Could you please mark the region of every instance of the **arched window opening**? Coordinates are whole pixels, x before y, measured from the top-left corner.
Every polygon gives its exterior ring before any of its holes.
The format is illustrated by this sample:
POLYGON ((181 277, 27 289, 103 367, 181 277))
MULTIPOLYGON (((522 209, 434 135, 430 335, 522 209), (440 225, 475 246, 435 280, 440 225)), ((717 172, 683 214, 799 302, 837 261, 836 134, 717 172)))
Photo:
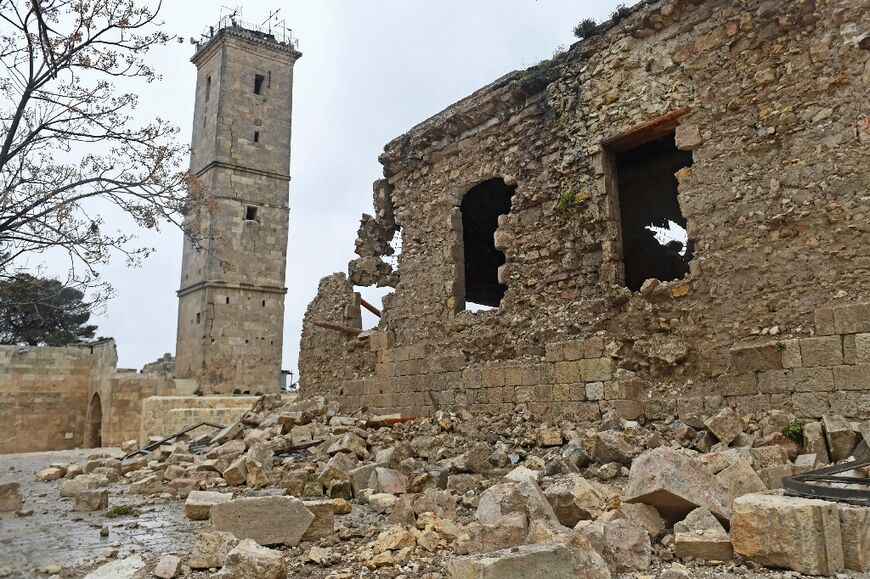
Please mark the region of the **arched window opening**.
POLYGON ((516 185, 508 186, 502 178, 495 178, 484 182, 470 189, 463 197, 461 205, 464 266, 465 298, 466 309, 486 309, 474 306, 486 306, 497 309, 508 287, 500 283, 498 277, 498 270, 505 262, 505 255, 495 247, 494 235, 498 225, 498 217, 509 213, 513 194, 516 190, 516 185))
POLYGON ((102 415, 101 401, 99 394, 95 393, 91 399, 88 411, 84 445, 88 448, 100 448, 102 445, 101 437, 102 415))

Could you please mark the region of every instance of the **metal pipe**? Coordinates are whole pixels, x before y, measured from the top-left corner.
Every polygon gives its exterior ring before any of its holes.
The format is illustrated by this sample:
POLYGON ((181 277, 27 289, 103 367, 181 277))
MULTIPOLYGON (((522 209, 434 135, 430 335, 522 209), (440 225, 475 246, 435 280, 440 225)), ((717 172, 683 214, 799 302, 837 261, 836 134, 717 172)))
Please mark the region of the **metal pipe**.
POLYGON ((332 330, 337 331, 344 333, 348 335, 357 336, 361 331, 361 330, 339 325, 334 323, 326 322, 318 320, 312 320, 312 324, 319 327, 332 330))
POLYGON ((374 306, 370 303, 365 300, 364 298, 360 297, 360 305, 379 318, 382 317, 382 312, 378 308, 374 306))

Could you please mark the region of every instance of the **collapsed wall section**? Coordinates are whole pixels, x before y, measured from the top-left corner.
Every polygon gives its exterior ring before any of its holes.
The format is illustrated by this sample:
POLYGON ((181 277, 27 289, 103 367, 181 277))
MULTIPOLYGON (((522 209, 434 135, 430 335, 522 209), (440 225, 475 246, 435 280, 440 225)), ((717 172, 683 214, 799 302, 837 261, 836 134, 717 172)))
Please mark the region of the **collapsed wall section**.
MULTIPOLYGON (((541 414, 591 418, 609 409, 631 418, 706 413, 728 404, 746 412, 774 407, 811 417, 827 411, 865 419, 870 411, 870 361, 860 351, 870 329, 866 298, 870 293, 870 222, 865 200, 870 160, 870 116, 856 97, 869 89, 866 24, 869 7, 842 0, 822 4, 764 0, 746 2, 672 0, 644 4, 552 61, 501 78, 389 143, 381 157, 386 180, 376 184, 376 220, 385 227, 401 226, 403 241, 394 293, 385 303, 377 334, 354 335, 317 324, 307 314, 300 361, 302 392, 330 393, 348 406, 419 416, 447 406, 506 412, 521 404, 541 414), (494 178, 516 186, 508 212, 498 217, 492 245, 505 256, 496 276, 506 290, 495 311, 465 311, 466 277, 462 199, 470 190, 494 178), (629 262, 659 259, 663 262, 651 270, 633 268, 629 262), (639 251, 629 247, 626 230, 643 239, 639 251), (642 150, 660 139, 668 145, 660 154, 642 150), (802 356, 787 359, 795 343, 802 356), (652 194, 645 183, 658 174, 652 194), (826 320, 838 312, 840 327, 826 320)), ((340 290, 330 281, 311 305, 337 313, 354 304, 352 286, 340 290)))

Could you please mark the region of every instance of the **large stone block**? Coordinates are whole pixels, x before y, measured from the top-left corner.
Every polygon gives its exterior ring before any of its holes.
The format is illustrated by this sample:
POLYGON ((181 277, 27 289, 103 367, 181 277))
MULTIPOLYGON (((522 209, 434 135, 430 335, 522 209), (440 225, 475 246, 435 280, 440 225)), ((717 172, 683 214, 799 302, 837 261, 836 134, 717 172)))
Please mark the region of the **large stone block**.
POLYGON ((279 496, 237 499, 214 505, 211 509, 211 520, 215 530, 229 532, 241 539, 249 538, 262 545, 284 544, 290 546, 296 545, 308 529, 315 517, 304 505, 302 501, 291 497, 279 496))
POLYGON ((628 482, 624 492, 626 502, 648 504, 656 508, 665 520, 673 524, 683 519, 690 512, 700 506, 706 507, 723 522, 729 520, 731 513, 730 503, 731 497, 720 481, 706 467, 703 463, 668 447, 661 447, 643 453, 632 464, 628 482))
POLYGON ((584 564, 569 547, 559 544, 538 544, 536 545, 527 545, 486 554, 461 557, 451 560, 448 564, 448 576, 452 579, 500 579, 513 578, 517 579, 546 577, 550 579, 574 579, 578 577, 587 577, 584 564))
POLYGON ((837 504, 820 500, 781 496, 772 494, 750 494, 736 499, 733 506, 734 514, 731 523, 731 538, 735 552, 744 558, 771 567, 783 568, 814 575, 830 575, 844 570, 844 557, 840 521, 837 504))
POLYGON ((20 490, 20 485, 18 482, 0 483, 0 512, 12 512, 20 510, 23 502, 20 490))
POLYGON ((232 500, 232 493, 227 493, 195 490, 190 492, 185 502, 184 507, 186 516, 192 520, 206 520, 210 517, 211 508, 215 505, 232 500))
POLYGON ((801 358, 803 367, 832 366, 843 364, 843 357, 842 338, 838 335, 824 336, 800 339, 801 358))
POLYGON ((870 303, 854 304, 837 306, 833 308, 833 314, 834 330, 840 334, 852 334, 870 332, 870 303))

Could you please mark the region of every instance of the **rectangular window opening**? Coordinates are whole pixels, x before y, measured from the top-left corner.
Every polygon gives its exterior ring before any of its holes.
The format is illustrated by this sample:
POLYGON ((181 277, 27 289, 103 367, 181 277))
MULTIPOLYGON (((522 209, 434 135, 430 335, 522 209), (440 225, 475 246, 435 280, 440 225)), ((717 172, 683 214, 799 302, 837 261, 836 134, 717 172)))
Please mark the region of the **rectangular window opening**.
POLYGON ((196 315, 196 323, 199 324, 200 324, 201 319, 201 315, 202 314, 198 313, 196 315))
POLYGON ((260 139, 260 135, 259 131, 255 131, 253 141, 256 143, 258 143, 260 139))
POLYGON ((212 78, 209 74, 206 79, 205 96, 205 102, 209 102, 210 98, 211 86, 212 82, 212 78))
POLYGON ((254 81, 254 94, 261 95, 265 79, 265 75, 256 74, 254 81))
POLYGON ((615 172, 615 182, 618 200, 622 243, 622 257, 624 268, 624 283, 631 291, 639 291, 646 280, 655 279, 664 282, 682 279, 689 271, 689 263, 693 256, 693 242, 688 236, 686 219, 682 215, 678 199, 678 183, 675 173, 693 164, 692 151, 679 150, 676 146, 674 134, 672 130, 663 136, 657 135, 642 144, 632 143, 630 147, 611 153, 612 168, 615 172))
POLYGON ((245 219, 249 221, 257 221, 258 213, 258 208, 254 206, 247 206, 245 213, 245 219))
POLYGON ((225 302, 226 304, 230 304, 230 297, 228 296, 225 298, 225 302))

